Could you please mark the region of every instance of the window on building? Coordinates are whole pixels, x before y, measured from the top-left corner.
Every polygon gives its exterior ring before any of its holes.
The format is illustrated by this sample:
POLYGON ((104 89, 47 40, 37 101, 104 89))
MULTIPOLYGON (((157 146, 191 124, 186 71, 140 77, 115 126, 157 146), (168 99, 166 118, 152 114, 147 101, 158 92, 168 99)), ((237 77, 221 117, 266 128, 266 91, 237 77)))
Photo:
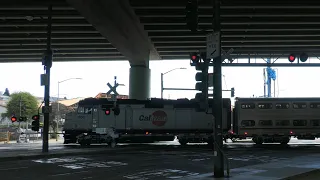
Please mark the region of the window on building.
POLYGON ((273 124, 272 120, 260 120, 259 123, 260 126, 272 126, 273 124))
POLYGON ((290 106, 289 103, 278 103, 275 105, 276 109, 289 109, 290 106))
POLYGON ((241 122, 241 126, 246 127, 250 127, 255 126, 255 121, 253 120, 242 120, 241 122))
POLYGON ((289 126, 290 125, 290 121, 288 120, 276 120, 275 122, 276 126, 289 126))
POLYGON ((254 109, 255 108, 255 104, 253 103, 242 103, 241 106, 242 109, 254 109))
POLYGON ((307 120, 293 120, 293 126, 306 126, 307 124, 307 120))

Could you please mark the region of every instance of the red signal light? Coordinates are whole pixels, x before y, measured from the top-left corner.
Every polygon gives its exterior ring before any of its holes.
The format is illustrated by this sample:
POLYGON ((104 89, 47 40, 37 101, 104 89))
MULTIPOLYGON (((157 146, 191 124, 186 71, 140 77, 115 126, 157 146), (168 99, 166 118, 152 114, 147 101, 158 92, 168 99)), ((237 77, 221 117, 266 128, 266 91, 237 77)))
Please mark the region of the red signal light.
POLYGON ((18 121, 17 120, 17 118, 15 117, 11 117, 11 121, 14 122, 18 121))
POLYGON ((193 55, 192 57, 191 55, 191 58, 193 61, 197 59, 197 56, 193 55))
POLYGON ((288 58, 290 62, 294 62, 296 58, 295 56, 296 55, 290 54, 288 58))
POLYGON ((110 110, 106 110, 105 113, 106 115, 110 115, 110 110))
POLYGON ((35 115, 31 117, 33 118, 31 119, 35 120, 39 120, 40 119, 39 115, 35 115))

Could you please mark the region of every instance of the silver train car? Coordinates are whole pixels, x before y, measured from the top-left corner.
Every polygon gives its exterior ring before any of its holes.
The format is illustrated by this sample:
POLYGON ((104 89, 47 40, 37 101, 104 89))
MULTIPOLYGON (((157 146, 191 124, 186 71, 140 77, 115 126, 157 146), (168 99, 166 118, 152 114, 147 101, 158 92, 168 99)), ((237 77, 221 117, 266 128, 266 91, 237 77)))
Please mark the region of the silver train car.
POLYGON ((320 98, 237 98, 235 102, 235 106, 233 110, 233 125, 231 133, 231 138, 236 138, 243 139, 251 136, 255 144, 270 143, 276 143, 287 144, 290 140, 291 137, 297 137, 298 139, 313 140, 319 137, 320 133, 320 98))

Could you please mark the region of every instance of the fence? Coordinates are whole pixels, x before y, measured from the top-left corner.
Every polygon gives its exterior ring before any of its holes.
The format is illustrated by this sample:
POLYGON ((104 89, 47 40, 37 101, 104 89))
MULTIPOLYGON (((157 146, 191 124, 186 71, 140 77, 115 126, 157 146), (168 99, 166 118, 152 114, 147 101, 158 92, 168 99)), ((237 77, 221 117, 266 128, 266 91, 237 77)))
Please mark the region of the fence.
POLYGON ((11 134, 12 133, 8 131, 6 132, 0 132, 0 142, 9 143, 11 134))

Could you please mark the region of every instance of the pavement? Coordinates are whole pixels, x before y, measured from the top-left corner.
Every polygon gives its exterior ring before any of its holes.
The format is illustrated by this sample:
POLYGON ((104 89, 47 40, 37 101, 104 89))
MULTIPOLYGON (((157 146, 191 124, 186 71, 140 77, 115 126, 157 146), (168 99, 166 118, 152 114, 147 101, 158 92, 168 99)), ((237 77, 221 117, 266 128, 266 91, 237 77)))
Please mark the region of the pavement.
MULTIPOLYGON (((61 144, 51 145, 52 149, 52 153, 64 152, 68 151, 70 153, 59 156, 31 156, 27 159, 8 159, 4 162, 0 156, 0 175, 7 179, 18 180, 30 179, 34 180, 43 179, 62 180, 66 179, 71 180, 91 179, 126 180, 148 180, 179 179, 183 180, 194 179, 204 180, 213 179, 213 166, 214 156, 212 151, 204 145, 198 144, 192 144, 185 147, 177 145, 177 142, 168 142, 148 144, 137 144, 133 145, 121 144, 114 149, 103 146, 95 146, 88 148, 81 148, 78 146, 65 146, 61 144), (81 154, 84 151, 92 151, 87 153, 81 154)), ((314 170, 320 168, 320 155, 318 155, 320 147, 317 143, 293 143, 287 146, 273 145, 269 145, 256 146, 249 142, 243 141, 241 142, 224 144, 224 150, 229 160, 231 177, 228 179, 243 180, 272 180, 281 179, 314 170)), ((36 151, 41 149, 41 144, 36 147, 25 145, 29 151, 36 151)), ((21 150, 16 150, 20 152, 26 151, 24 145, 19 144, 21 150)), ((2 151, 9 151, 2 149, 0 155, 1 157, 2 151)), ((0 145, 1 148, 8 145, 0 145)))

